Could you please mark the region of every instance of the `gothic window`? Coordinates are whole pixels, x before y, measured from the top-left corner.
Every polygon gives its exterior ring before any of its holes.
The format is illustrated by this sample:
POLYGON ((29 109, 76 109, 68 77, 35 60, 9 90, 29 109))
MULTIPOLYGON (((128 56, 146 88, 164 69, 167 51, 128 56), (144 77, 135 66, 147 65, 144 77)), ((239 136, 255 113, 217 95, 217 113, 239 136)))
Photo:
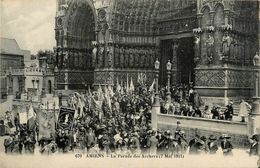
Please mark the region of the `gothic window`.
POLYGON ((202 10, 203 15, 202 18, 201 23, 201 27, 205 28, 205 27, 210 25, 211 24, 210 21, 210 13, 209 15, 210 10, 209 7, 205 6, 202 10))
POLYGON ((216 26, 220 26, 224 24, 224 7, 221 5, 217 5, 216 12, 214 19, 214 25, 216 26))

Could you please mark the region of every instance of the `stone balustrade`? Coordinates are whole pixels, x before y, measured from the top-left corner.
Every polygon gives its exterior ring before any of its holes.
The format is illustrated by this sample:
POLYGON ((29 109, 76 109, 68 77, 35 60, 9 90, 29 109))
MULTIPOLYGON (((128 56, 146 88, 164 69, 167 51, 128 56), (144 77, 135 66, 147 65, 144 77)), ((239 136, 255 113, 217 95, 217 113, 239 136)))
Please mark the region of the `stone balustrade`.
POLYGON ((158 113, 157 118, 158 129, 165 130, 170 130, 173 134, 175 130, 177 125, 177 121, 180 121, 182 130, 184 130, 186 134, 187 140, 194 138, 195 134, 195 129, 198 129, 201 134, 201 136, 205 136, 208 137, 212 134, 216 135, 218 137, 222 136, 221 135, 221 134, 228 133, 231 137, 234 146, 242 148, 247 148, 249 144, 248 138, 249 134, 249 128, 248 123, 244 123, 233 121, 218 120, 202 118, 189 117, 185 116, 180 116, 164 114, 159 114, 158 113))
POLYGON ((11 69, 7 70, 7 74, 6 72, 7 76, 8 74, 17 75, 42 75, 44 71, 42 68, 36 67, 27 67, 23 69, 11 69))

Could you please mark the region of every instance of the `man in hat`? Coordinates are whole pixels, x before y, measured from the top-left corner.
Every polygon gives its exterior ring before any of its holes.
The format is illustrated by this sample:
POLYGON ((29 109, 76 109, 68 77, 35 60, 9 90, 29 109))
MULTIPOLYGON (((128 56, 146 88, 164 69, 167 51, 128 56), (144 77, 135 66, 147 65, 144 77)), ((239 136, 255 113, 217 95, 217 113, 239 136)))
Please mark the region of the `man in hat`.
POLYGON ((249 155, 252 156, 257 156, 259 153, 259 136, 255 134, 256 135, 254 135, 250 138, 252 142, 251 143, 250 150, 249 151, 249 155))
POLYGON ((163 133, 159 130, 157 132, 157 136, 156 137, 158 141, 157 149, 157 153, 160 154, 162 154, 164 148, 163 144, 164 146, 165 136, 161 134, 163 133))
POLYGON ((229 140, 231 138, 228 134, 224 134, 219 138, 223 141, 221 141, 221 146, 223 153, 224 156, 232 155, 232 152, 233 146, 229 140))
POLYGON ((151 130, 151 131, 148 138, 147 143, 147 147, 149 148, 148 153, 152 155, 156 155, 157 154, 157 150, 158 140, 155 135, 156 133, 156 131, 155 130, 151 130))
POLYGON ((140 152, 140 147, 139 136, 137 132, 133 132, 131 135, 131 137, 129 141, 129 148, 132 153, 132 154, 136 154, 140 152))
POLYGON ((179 149, 179 153, 183 154, 186 153, 187 150, 189 145, 188 144, 188 143, 185 137, 185 132, 183 131, 181 131, 177 134, 180 135, 176 137, 176 140, 178 144, 179 149))
POLYGON ((225 120, 227 120, 231 121, 233 117, 233 107, 231 103, 229 103, 226 107, 225 112, 224 110, 225 120))
POLYGON ((220 107, 213 106, 213 109, 211 111, 212 115, 212 119, 220 119, 220 112, 219 111, 220 107))
POLYGON ((36 142, 34 134, 31 132, 29 133, 28 133, 24 142, 24 144, 25 152, 28 153, 32 154, 34 153, 35 145, 36 142))
POLYGON ((199 146, 198 141, 200 141, 200 136, 197 128, 195 131, 195 138, 191 140, 190 139, 189 145, 190 149, 189 147, 189 154, 197 154, 197 153, 199 146))
POLYGON ((96 139, 94 134, 92 128, 89 128, 87 133, 86 136, 86 143, 87 151, 91 150, 89 149, 93 147, 94 147, 96 143, 96 139))
POLYGON ((10 134, 10 137, 4 140, 5 153, 12 153, 12 152, 14 145, 14 134, 10 134))
POLYGON ((209 154, 216 154, 217 150, 218 150, 218 146, 216 141, 217 139, 214 135, 210 135, 209 139, 208 137, 209 141, 207 145, 209 150, 209 154))

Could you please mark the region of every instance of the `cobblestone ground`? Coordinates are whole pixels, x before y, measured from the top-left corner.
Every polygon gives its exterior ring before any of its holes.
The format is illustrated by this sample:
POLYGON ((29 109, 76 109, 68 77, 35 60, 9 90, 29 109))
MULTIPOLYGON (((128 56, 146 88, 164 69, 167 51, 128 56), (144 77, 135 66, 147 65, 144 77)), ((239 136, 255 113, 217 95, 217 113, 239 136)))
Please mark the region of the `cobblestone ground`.
POLYGON ((34 155, 6 155, 4 152, 3 141, 5 137, 0 137, 0 168, 51 168, 55 167, 60 168, 72 168, 99 167, 97 168, 109 167, 113 168, 118 167, 122 168, 127 167, 147 167, 151 168, 156 167, 168 168, 177 167, 194 168, 192 167, 205 168, 211 168, 209 167, 218 168, 226 167, 229 168, 257 168, 257 157, 249 157, 246 150, 236 149, 233 150, 233 157, 224 157, 220 149, 217 154, 213 156, 209 155, 202 155, 196 156, 184 155, 183 157, 179 157, 165 158, 165 157, 154 159, 135 159, 133 155, 132 158, 121 158, 108 156, 104 156, 104 158, 94 158, 83 154, 81 158, 76 158, 75 155, 77 153, 58 154, 46 156, 39 153, 39 147, 37 147, 34 155))

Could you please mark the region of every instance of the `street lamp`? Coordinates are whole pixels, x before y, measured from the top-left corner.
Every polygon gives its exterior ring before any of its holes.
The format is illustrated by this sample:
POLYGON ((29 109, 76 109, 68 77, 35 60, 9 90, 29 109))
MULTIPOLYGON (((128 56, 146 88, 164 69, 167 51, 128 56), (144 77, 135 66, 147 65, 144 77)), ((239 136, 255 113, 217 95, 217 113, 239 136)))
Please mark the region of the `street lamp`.
POLYGON ((57 86, 57 80, 58 72, 58 68, 59 67, 55 66, 54 71, 54 90, 53 94, 56 95, 55 91, 56 91, 58 87, 57 86))
POLYGON ((260 115, 260 100, 259 96, 260 96, 259 92, 260 78, 259 79, 260 71, 260 58, 258 52, 256 52, 256 54, 253 59, 253 63, 255 68, 254 67, 255 78, 254 95, 253 100, 252 113, 250 114, 256 115, 260 115))
POLYGON ((152 128, 153 130, 157 130, 157 116, 160 112, 160 102, 159 98, 158 83, 159 73, 160 63, 157 58, 154 65, 155 67, 155 78, 156 90, 155 94, 154 103, 152 109, 152 113, 151 118, 152 128))
POLYGON ((248 120, 248 124, 250 129, 249 132, 251 135, 255 134, 259 134, 260 132, 260 122, 259 124, 260 116, 260 97, 259 91, 260 79, 259 74, 260 76, 260 59, 258 53, 259 52, 257 52, 253 59, 254 69, 255 78, 254 91, 254 95, 252 99, 253 99, 252 108, 251 113, 250 111, 250 116, 248 120))
POLYGON ((170 102, 171 100, 170 84, 171 71, 172 65, 169 59, 166 66, 167 72, 167 79, 168 77, 167 86, 167 101, 170 102))
POLYGON ((160 62, 158 61, 158 57, 155 62, 155 75, 156 89, 156 94, 155 92, 156 96, 159 96, 158 85, 159 71, 160 66, 160 62))

